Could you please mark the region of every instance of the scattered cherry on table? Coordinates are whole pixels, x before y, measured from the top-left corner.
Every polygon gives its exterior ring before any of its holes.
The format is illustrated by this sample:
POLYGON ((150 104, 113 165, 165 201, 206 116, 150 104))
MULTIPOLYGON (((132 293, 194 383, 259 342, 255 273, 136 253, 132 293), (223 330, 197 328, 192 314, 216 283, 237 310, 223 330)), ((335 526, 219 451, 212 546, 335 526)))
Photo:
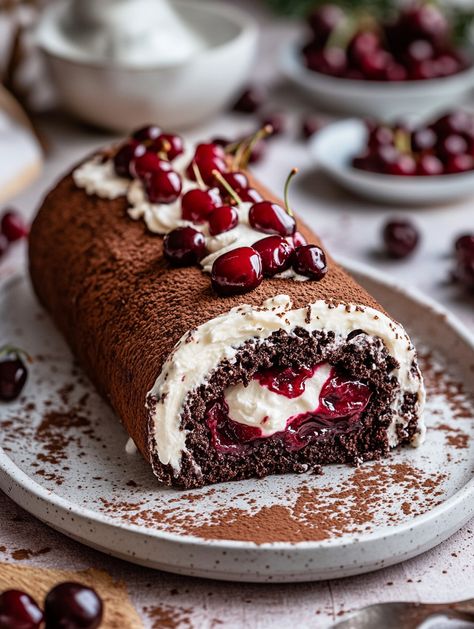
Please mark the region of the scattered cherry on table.
POLYGON ((14 589, 4 591, 0 595, 0 629, 39 629, 43 620, 43 613, 34 599, 28 594, 22 591, 14 589))
POLYGON ((386 251, 390 257, 397 259, 401 259, 406 257, 413 253, 419 243, 420 237, 418 230, 411 221, 402 219, 388 221, 385 225, 382 233, 386 251))
POLYGON ((0 348, 0 402, 9 402, 14 400, 19 397, 25 385, 28 375, 28 371, 23 356, 25 353, 21 350, 12 346, 6 345, 0 348))
POLYGON ((101 625, 103 614, 103 604, 101 599, 94 589, 75 582, 65 582, 57 585, 48 593, 45 600, 44 612, 47 629, 96 629, 101 625))

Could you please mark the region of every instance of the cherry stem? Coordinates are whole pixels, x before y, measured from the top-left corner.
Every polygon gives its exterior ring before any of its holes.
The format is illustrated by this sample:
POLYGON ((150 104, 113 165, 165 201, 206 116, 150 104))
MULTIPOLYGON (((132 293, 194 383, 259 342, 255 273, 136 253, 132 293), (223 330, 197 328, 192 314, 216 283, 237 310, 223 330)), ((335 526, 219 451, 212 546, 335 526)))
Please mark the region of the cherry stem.
POLYGON ((293 218, 294 214, 292 210, 289 205, 289 200, 288 196, 289 188, 290 183, 294 176, 299 172, 297 168, 293 168, 289 174, 286 180, 284 188, 284 197, 285 209, 289 216, 290 214, 293 218))
POLYGON ((32 358, 26 351, 22 349, 12 345, 7 344, 0 347, 0 357, 9 355, 13 355, 17 358, 24 356, 29 363, 32 363, 32 358))
POLYGON ((256 144, 261 140, 269 136, 273 133, 273 128, 271 124, 267 124, 256 132, 253 136, 249 139, 242 157, 244 163, 239 163, 239 169, 242 165, 245 169, 247 167, 251 157, 252 151, 256 144))
POLYGON ((206 186, 204 181, 200 172, 200 170, 196 162, 194 160, 192 163, 192 167, 194 175, 199 187, 201 190, 205 190, 206 186))
POLYGON ((231 197, 238 205, 242 205, 242 201, 236 192, 224 178, 221 173, 217 170, 213 170, 212 173, 219 183, 224 187, 227 192, 231 197))

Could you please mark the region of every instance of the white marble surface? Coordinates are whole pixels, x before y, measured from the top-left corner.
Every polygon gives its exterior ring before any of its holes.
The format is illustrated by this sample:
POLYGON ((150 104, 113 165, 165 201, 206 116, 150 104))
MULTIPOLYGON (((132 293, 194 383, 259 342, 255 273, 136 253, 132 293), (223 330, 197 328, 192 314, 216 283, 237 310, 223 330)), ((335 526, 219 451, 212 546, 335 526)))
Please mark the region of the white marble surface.
MULTIPOLYGON (((260 586, 218 583, 157 573, 108 558, 67 539, 22 512, 4 496, 0 496, 0 541, 8 549, 0 553, 0 560, 13 561, 12 551, 19 548, 39 549, 48 546, 51 550, 28 561, 40 566, 79 568, 87 566, 102 567, 126 581, 139 612, 146 605, 159 603, 175 612, 177 627, 256 627, 327 627, 350 611, 366 604, 384 600, 412 600, 437 601, 474 597, 473 571, 474 539, 472 522, 441 546, 416 559, 372 574, 330 582, 311 584, 260 586)), ((380 207, 351 197, 326 180, 311 164, 306 145, 296 138, 299 115, 312 110, 312 105, 279 78, 273 63, 279 46, 293 33, 293 27, 271 20, 262 12, 258 18, 265 24, 259 60, 255 67, 254 78, 273 87, 266 109, 292 111, 288 116, 291 128, 285 136, 271 142, 266 160, 254 170, 258 177, 276 192, 281 192, 286 175, 293 166, 298 166, 301 172, 291 191, 291 204, 323 238, 331 252, 351 257, 384 270, 403 284, 416 286, 451 309, 474 331, 474 298, 447 282, 451 263, 449 256, 454 238, 461 232, 474 230, 474 198, 453 205, 422 209, 380 207), (390 215, 409 215, 419 225, 423 238, 420 248, 410 260, 392 263, 380 255, 380 227, 390 215)), ((88 152, 112 138, 94 130, 77 125, 61 116, 52 114, 42 118, 41 126, 50 145, 42 178, 11 202, 31 217, 43 195, 62 172, 88 152)), ((216 134, 230 136, 253 128, 254 119, 235 114, 223 114, 220 118, 191 132, 192 137, 206 138, 216 134)), ((0 274, 10 273, 23 262, 23 245, 18 245, 0 264, 0 274)), ((145 626, 153 626, 144 613, 145 626)))

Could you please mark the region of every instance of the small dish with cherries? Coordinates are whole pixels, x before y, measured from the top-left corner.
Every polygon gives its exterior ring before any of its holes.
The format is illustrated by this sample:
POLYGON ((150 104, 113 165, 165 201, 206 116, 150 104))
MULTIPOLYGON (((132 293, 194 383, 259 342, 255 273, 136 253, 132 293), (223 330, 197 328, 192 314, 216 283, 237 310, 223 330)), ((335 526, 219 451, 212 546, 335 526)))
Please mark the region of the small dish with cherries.
POLYGON ((452 13, 431 3, 416 0, 379 16, 370 9, 343 10, 336 4, 322 5, 309 14, 307 21, 309 36, 301 37, 282 53, 282 67, 287 77, 308 91, 321 104, 330 109, 363 116, 394 116, 440 110, 466 98, 474 83, 474 72, 472 53, 456 35, 460 31, 452 13))
POLYGON ((311 142, 311 151, 318 164, 331 178, 350 191, 369 199, 385 202, 418 205, 448 202, 474 193, 474 116, 460 109, 436 116, 416 125, 403 122, 387 123, 349 119, 331 124, 321 131, 311 142))

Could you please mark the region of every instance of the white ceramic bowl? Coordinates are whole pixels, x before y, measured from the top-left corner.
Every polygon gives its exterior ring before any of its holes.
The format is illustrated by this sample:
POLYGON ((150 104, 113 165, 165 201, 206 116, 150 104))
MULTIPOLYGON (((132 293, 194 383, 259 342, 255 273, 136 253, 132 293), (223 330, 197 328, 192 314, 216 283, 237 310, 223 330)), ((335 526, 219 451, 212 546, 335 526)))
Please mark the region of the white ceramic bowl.
POLYGON ((333 77, 312 71, 305 67, 301 59, 299 43, 284 46, 281 52, 280 66, 287 78, 307 92, 318 104, 331 111, 387 119, 413 114, 427 115, 438 110, 458 105, 468 97, 474 85, 474 66, 452 76, 436 79, 400 82, 362 81, 333 77))
POLYGON ((346 189, 360 196, 379 202, 408 205, 426 205, 443 203, 474 194, 474 171, 458 174, 420 177, 387 175, 369 172, 354 168, 351 164, 353 157, 361 152, 366 145, 367 129, 363 121, 356 119, 348 119, 328 125, 314 136, 310 143, 310 151, 319 167, 332 179, 346 189))
POLYGON ((170 129, 190 126, 213 115, 232 101, 247 78, 256 51, 257 29, 253 20, 244 12, 220 2, 174 0, 173 7, 184 21, 192 25, 211 45, 188 61, 171 65, 143 66, 82 61, 67 53, 57 45, 51 29, 64 15, 64 3, 54 4, 46 10, 37 31, 37 40, 46 57, 59 96, 65 108, 81 120, 116 131, 126 131, 148 122, 155 122, 170 129))

